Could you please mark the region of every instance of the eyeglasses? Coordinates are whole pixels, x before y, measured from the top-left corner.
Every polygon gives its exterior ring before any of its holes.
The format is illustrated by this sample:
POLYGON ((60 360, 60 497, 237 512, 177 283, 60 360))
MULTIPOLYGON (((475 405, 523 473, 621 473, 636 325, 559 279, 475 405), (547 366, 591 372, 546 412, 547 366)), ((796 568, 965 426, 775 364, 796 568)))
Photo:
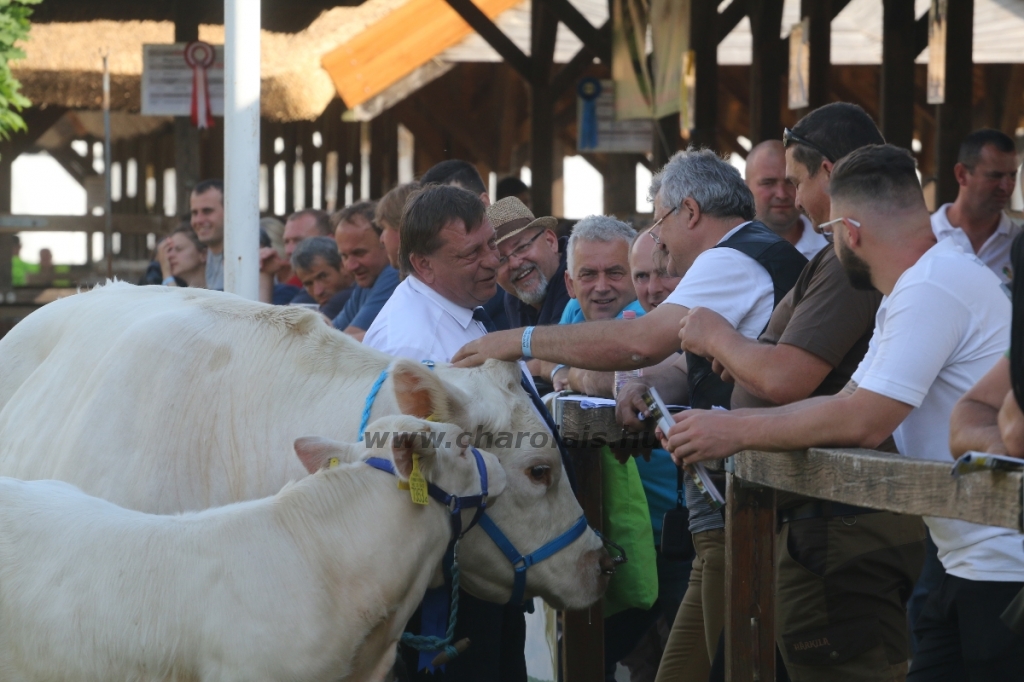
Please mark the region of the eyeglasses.
POLYGON ((833 226, 844 221, 847 221, 858 228, 862 227, 859 221, 849 218, 841 217, 836 219, 828 221, 819 225, 818 229, 821 234, 827 237, 833 237, 833 226))
POLYGON ((797 135, 788 128, 784 128, 783 140, 784 148, 788 148, 793 143, 804 145, 813 149, 819 153, 832 163, 836 163, 834 157, 818 145, 809 141, 804 138, 797 135))
POLYGON ((503 266, 507 264, 512 257, 522 258, 534 243, 546 230, 541 230, 531 238, 519 246, 514 249, 506 256, 499 258, 499 266, 503 266))
POLYGON ((654 233, 655 229, 659 227, 665 219, 678 210, 678 207, 674 207, 669 210, 659 219, 652 224, 648 230, 648 233, 657 246, 662 244, 661 239, 654 233))

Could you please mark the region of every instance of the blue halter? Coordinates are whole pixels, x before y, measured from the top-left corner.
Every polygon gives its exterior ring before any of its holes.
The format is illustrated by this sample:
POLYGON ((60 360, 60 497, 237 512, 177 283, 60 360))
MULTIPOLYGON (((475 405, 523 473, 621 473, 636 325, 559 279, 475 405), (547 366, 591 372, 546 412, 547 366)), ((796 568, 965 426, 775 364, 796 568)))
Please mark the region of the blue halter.
MULTIPOLYGON (((552 556, 577 540, 589 528, 585 515, 581 515, 571 527, 560 535, 525 556, 521 554, 503 532, 485 513, 487 492, 485 471, 480 453, 473 447, 481 477, 483 494, 478 496, 458 497, 449 495, 432 484, 428 484, 428 494, 451 510, 454 539, 460 538, 475 525, 479 525, 511 563, 514 570, 514 583, 509 603, 523 604, 528 568, 552 556), (476 507, 477 511, 472 520, 465 530, 461 530, 461 509, 476 507)), ((359 440, 362 441, 376 397, 388 374, 386 367, 372 386, 364 405, 359 431, 359 440)), ((391 461, 377 458, 367 458, 366 463, 379 469, 395 474, 391 461)), ((591 529, 602 541, 616 548, 621 554, 620 562, 624 563, 627 559, 623 549, 604 539, 598 531, 591 529)), ((431 369, 435 368, 433 361, 422 361, 431 369)), ((532 613, 532 602, 525 607, 532 613)))
MULTIPOLYGON (((466 496, 457 496, 449 494, 435 484, 428 482, 427 492, 430 497, 445 506, 449 511, 453 537, 452 542, 456 541, 462 537, 474 526, 482 520, 488 502, 488 479, 484 462, 481 453, 475 448, 471 448, 477 467, 480 479, 481 493, 476 495, 466 496), (462 527, 461 512, 465 509, 476 508, 475 515, 463 531, 462 527)), ((371 457, 363 461, 370 466, 396 476, 397 473, 392 462, 386 459, 371 457)))

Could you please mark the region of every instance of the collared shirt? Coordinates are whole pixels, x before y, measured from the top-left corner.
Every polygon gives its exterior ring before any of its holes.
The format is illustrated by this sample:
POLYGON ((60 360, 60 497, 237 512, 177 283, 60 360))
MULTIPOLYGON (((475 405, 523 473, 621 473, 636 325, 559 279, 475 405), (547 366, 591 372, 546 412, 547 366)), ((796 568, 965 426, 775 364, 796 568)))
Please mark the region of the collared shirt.
POLYGON ((205 269, 206 289, 223 291, 224 287, 224 253, 216 254, 208 249, 205 269))
MULTIPOLYGON (((1010 250, 1013 240, 1024 228, 1010 220, 1006 213, 1001 213, 1000 221, 995 231, 986 241, 976 255, 983 262, 998 276, 1003 283, 1009 283, 1013 276, 1010 255, 1010 250)), ((932 229, 937 241, 949 237, 967 253, 975 253, 969 237, 962 228, 953 226, 949 220, 947 211, 952 204, 948 203, 941 206, 931 217, 932 229)))
POLYGON ((399 283, 399 272, 388 264, 379 274, 371 287, 366 288, 356 285, 343 308, 333 320, 333 325, 342 332, 350 326, 365 330, 369 329, 377 315, 393 293, 399 283))
POLYGON ((570 299, 566 287, 564 274, 566 269, 566 251, 567 237, 558 239, 559 246, 560 262, 558 269, 550 279, 544 299, 539 310, 506 292, 505 307, 510 328, 544 325, 558 324, 564 310, 570 299))
POLYGON ((473 310, 450 301, 426 285, 414 275, 410 275, 398 285, 391 297, 380 311, 364 337, 364 344, 390 354, 415 360, 430 360, 448 363, 462 346, 485 335, 487 331, 481 323, 473 319, 473 310))
POLYGON ((794 246, 803 255, 809 260, 813 259, 829 243, 825 237, 814 230, 812 222, 805 215, 799 215, 803 226, 803 231, 801 237, 794 246))

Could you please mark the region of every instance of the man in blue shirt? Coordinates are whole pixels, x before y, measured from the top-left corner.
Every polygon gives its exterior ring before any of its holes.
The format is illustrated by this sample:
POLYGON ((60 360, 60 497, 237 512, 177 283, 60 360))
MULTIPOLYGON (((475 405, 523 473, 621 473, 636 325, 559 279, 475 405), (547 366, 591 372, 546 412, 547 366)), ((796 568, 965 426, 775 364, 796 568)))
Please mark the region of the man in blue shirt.
POLYGON ((334 327, 361 341, 366 331, 370 326, 399 283, 398 271, 390 266, 388 256, 373 220, 375 206, 374 202, 359 202, 343 209, 333 217, 336 226, 335 239, 344 269, 352 275, 356 283, 356 288, 342 310, 333 320, 334 327))

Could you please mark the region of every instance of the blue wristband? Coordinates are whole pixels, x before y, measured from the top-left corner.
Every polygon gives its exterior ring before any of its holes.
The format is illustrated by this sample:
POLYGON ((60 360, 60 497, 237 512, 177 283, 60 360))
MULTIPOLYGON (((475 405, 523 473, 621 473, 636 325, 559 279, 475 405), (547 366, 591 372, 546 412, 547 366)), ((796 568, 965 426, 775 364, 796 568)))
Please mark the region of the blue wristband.
POLYGON ((525 328, 521 340, 521 349, 523 358, 528 360, 533 358, 531 344, 531 340, 535 327, 531 326, 525 328))

